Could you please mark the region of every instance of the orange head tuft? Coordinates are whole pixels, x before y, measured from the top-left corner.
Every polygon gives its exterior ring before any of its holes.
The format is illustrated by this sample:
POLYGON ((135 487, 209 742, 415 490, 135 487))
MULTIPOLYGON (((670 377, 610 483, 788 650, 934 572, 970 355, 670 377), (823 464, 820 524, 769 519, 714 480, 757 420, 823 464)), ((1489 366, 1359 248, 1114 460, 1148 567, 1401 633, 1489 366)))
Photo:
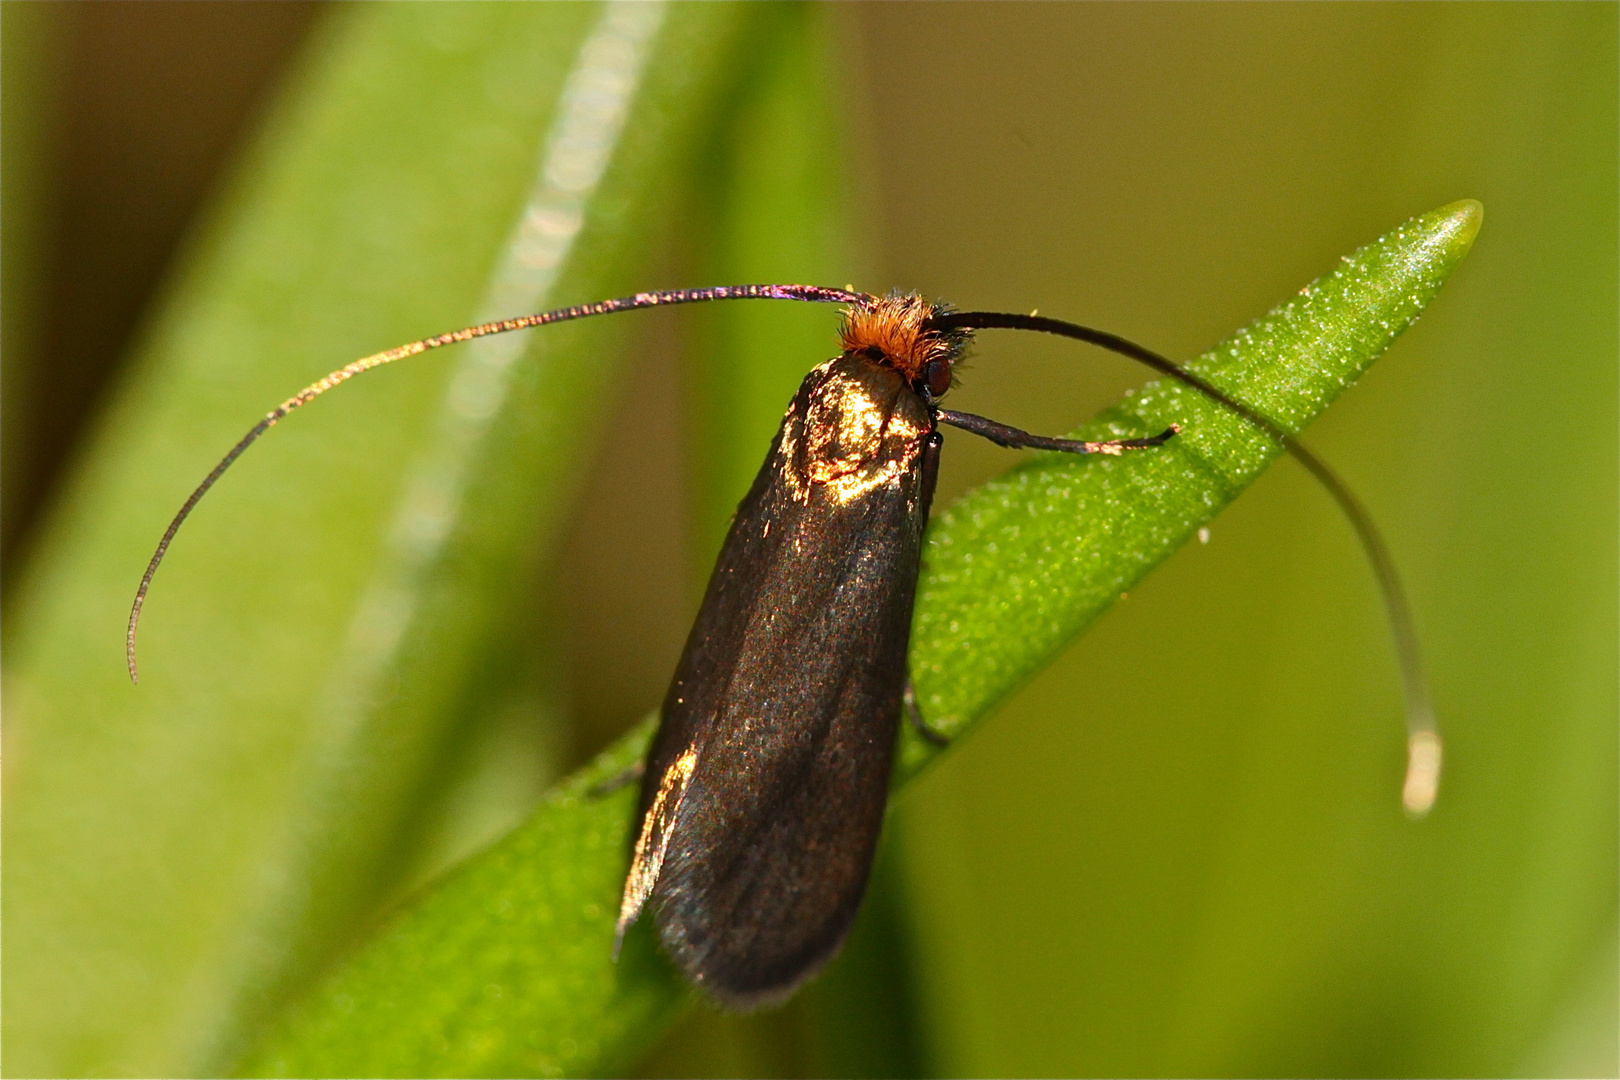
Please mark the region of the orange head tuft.
POLYGON ((914 384, 926 379, 933 397, 939 397, 948 386, 950 364, 959 357, 967 342, 967 335, 960 331, 934 329, 931 321, 944 310, 913 293, 879 298, 847 309, 841 332, 845 354, 862 355, 892 368, 914 384))

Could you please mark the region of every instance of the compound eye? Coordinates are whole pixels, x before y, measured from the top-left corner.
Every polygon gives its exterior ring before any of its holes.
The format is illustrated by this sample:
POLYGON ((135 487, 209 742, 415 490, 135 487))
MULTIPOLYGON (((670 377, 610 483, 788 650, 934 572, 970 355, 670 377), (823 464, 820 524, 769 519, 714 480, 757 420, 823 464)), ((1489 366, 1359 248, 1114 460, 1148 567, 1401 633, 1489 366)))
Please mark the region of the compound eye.
POLYGON ((924 383, 931 399, 938 399, 944 396, 950 388, 952 379, 951 365, 948 360, 936 359, 928 362, 924 367, 922 374, 924 383))

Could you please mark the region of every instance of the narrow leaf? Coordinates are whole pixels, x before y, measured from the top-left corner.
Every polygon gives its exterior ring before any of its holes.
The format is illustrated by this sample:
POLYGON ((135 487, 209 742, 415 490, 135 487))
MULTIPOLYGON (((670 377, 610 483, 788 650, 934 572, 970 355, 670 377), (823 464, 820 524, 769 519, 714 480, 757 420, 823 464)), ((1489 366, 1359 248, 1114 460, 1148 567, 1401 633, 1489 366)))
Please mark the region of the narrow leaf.
MULTIPOLYGON (((264 1074, 594 1074, 625 1067, 681 999, 677 981, 641 926, 615 967, 610 950, 632 800, 628 791, 591 799, 586 791, 640 756, 650 721, 554 793, 525 825, 445 879, 399 915, 309 999, 254 1066, 264 1074)), ((1142 434, 1179 422, 1185 433, 1167 449, 1102 460, 1036 459, 942 511, 931 534, 913 645, 913 670, 930 716, 957 732, 981 717, 1256 478, 1279 449, 1250 426, 1179 386, 1153 384, 1081 429, 1087 438, 1142 434)), ((1217 385, 1296 431, 1313 419, 1415 319, 1468 249, 1482 219, 1478 203, 1461 202, 1416 219, 1345 259, 1340 267, 1191 365, 1217 385)), ((928 753, 909 741, 902 776, 914 772, 928 753)))
POLYGON ((427 795, 440 787, 467 721, 500 706, 498 662, 537 559, 553 548, 635 316, 440 352, 357 380, 335 401, 290 416, 209 495, 171 550, 145 614, 139 687, 120 671, 118 627, 151 546, 190 487, 270 405, 355 357, 487 316, 644 288, 668 219, 694 175, 717 103, 751 61, 764 6, 620 4, 580 5, 364 5, 331 11, 203 232, 35 549, 39 557, 7 602, 5 1067, 35 1075, 220 1073, 273 1015, 374 920, 413 869, 427 795))
MULTIPOLYGON (((1151 383, 1077 431, 1075 438, 1096 439, 1152 434, 1177 422, 1183 432, 1160 451, 1099 459, 1043 454, 965 496, 935 518, 918 599, 910 664, 923 711, 944 733, 955 735, 992 709, 1256 479, 1282 448, 1252 425, 1180 383, 1151 383)), ((1294 434, 1304 429, 1417 318, 1471 245, 1483 215, 1479 203, 1463 200, 1414 219, 1343 260, 1341 265, 1186 367, 1294 434)), ((906 774, 933 755, 926 742, 908 737, 901 768, 906 774)), ((982 335, 981 351, 1016 348, 1016 341, 982 335)))

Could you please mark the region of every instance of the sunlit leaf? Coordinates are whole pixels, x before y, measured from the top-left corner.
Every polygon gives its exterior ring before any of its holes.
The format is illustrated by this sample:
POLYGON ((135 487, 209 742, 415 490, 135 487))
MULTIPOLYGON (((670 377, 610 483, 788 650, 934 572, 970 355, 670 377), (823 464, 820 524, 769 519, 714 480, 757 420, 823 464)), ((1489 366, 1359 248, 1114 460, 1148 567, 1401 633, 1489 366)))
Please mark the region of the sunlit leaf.
MULTIPOLYGON (((526 824, 451 875, 391 922, 307 1002, 254 1066, 261 1074, 580 1075, 623 1070, 680 1004, 678 980, 657 954, 645 923, 630 935, 617 967, 610 956, 633 795, 627 790, 594 799, 587 790, 639 757, 650 729, 647 724, 557 790, 526 824)), ((931 536, 912 656, 923 696, 955 730, 984 714, 1118 596, 1207 522, 1276 456, 1277 448, 1245 422, 1178 386, 1154 386, 1137 393, 1083 430, 1089 437, 1144 434, 1177 422, 1186 430, 1174 448, 1101 460, 1039 459, 974 492, 940 514, 931 536)), ((1479 204, 1462 201, 1414 220, 1363 249, 1194 365, 1214 383, 1296 431, 1317 415, 1414 320, 1467 251, 1482 219, 1479 204)))

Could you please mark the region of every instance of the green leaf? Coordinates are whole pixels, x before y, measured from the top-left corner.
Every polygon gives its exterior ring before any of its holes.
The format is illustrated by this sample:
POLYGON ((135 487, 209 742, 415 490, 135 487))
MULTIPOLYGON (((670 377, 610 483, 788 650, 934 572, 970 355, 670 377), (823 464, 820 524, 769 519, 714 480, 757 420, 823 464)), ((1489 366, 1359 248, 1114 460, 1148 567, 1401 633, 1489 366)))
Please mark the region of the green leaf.
MULTIPOLYGON (((674 976, 659 958, 644 925, 631 935, 617 967, 609 954, 632 800, 628 791, 592 800, 583 792, 639 755, 650 728, 645 725, 551 795, 530 821, 403 910, 309 999, 254 1067, 265 1074, 590 1074, 623 1068, 682 1000, 674 976)), ((1039 457, 941 511, 932 529, 917 613, 912 666, 928 713, 956 733, 980 718, 1257 477, 1279 450, 1247 424, 1178 385, 1151 385, 1080 430, 1087 438, 1140 435, 1180 422, 1184 433, 1167 448, 1100 460, 1039 457)), ((1478 203, 1461 201, 1416 219, 1345 259, 1340 267, 1191 365, 1220 387, 1296 432, 1316 416, 1415 319, 1468 249, 1482 219, 1478 203)), ((928 754, 909 740, 901 776, 913 773, 928 754)))
MULTIPOLYGON (((944 734, 955 735, 1010 694, 1249 485, 1283 449, 1250 424, 1180 383, 1152 383, 1079 430, 1074 437, 1095 440, 1152 434, 1179 423, 1183 432, 1161 450, 1100 459, 1044 454, 971 493, 936 517, 919 590, 911 655, 912 673, 924 713, 944 734)), ((1321 414, 1417 317, 1470 247, 1483 215, 1479 203, 1464 200, 1412 220, 1345 259, 1342 265, 1186 367, 1295 434, 1321 414)), ((906 775, 933 754, 926 743, 912 735, 905 748, 902 769, 906 775)))
MULTIPOLYGON (((529 581, 553 547, 638 317, 598 321, 423 358, 345 387, 345 408, 300 411, 242 461, 193 516, 159 575, 143 628, 144 681, 132 689, 118 662, 123 611, 153 542, 191 485, 271 404, 356 356, 487 316, 643 289, 670 223, 701 176, 700 159, 742 73, 785 31, 784 12, 767 6, 596 5, 368 5, 333 10, 198 242, 35 550, 43 553, 8 599, 7 682, 5 1067, 16 1074, 214 1074, 229 1068, 265 1024, 419 874, 432 797, 451 774, 464 730, 513 707, 529 581)), ((530 767, 532 787, 560 769, 555 758, 530 767)), ((507 824, 533 804, 526 797, 507 807, 507 824)), ((516 711, 556 713, 545 697, 516 711)))

